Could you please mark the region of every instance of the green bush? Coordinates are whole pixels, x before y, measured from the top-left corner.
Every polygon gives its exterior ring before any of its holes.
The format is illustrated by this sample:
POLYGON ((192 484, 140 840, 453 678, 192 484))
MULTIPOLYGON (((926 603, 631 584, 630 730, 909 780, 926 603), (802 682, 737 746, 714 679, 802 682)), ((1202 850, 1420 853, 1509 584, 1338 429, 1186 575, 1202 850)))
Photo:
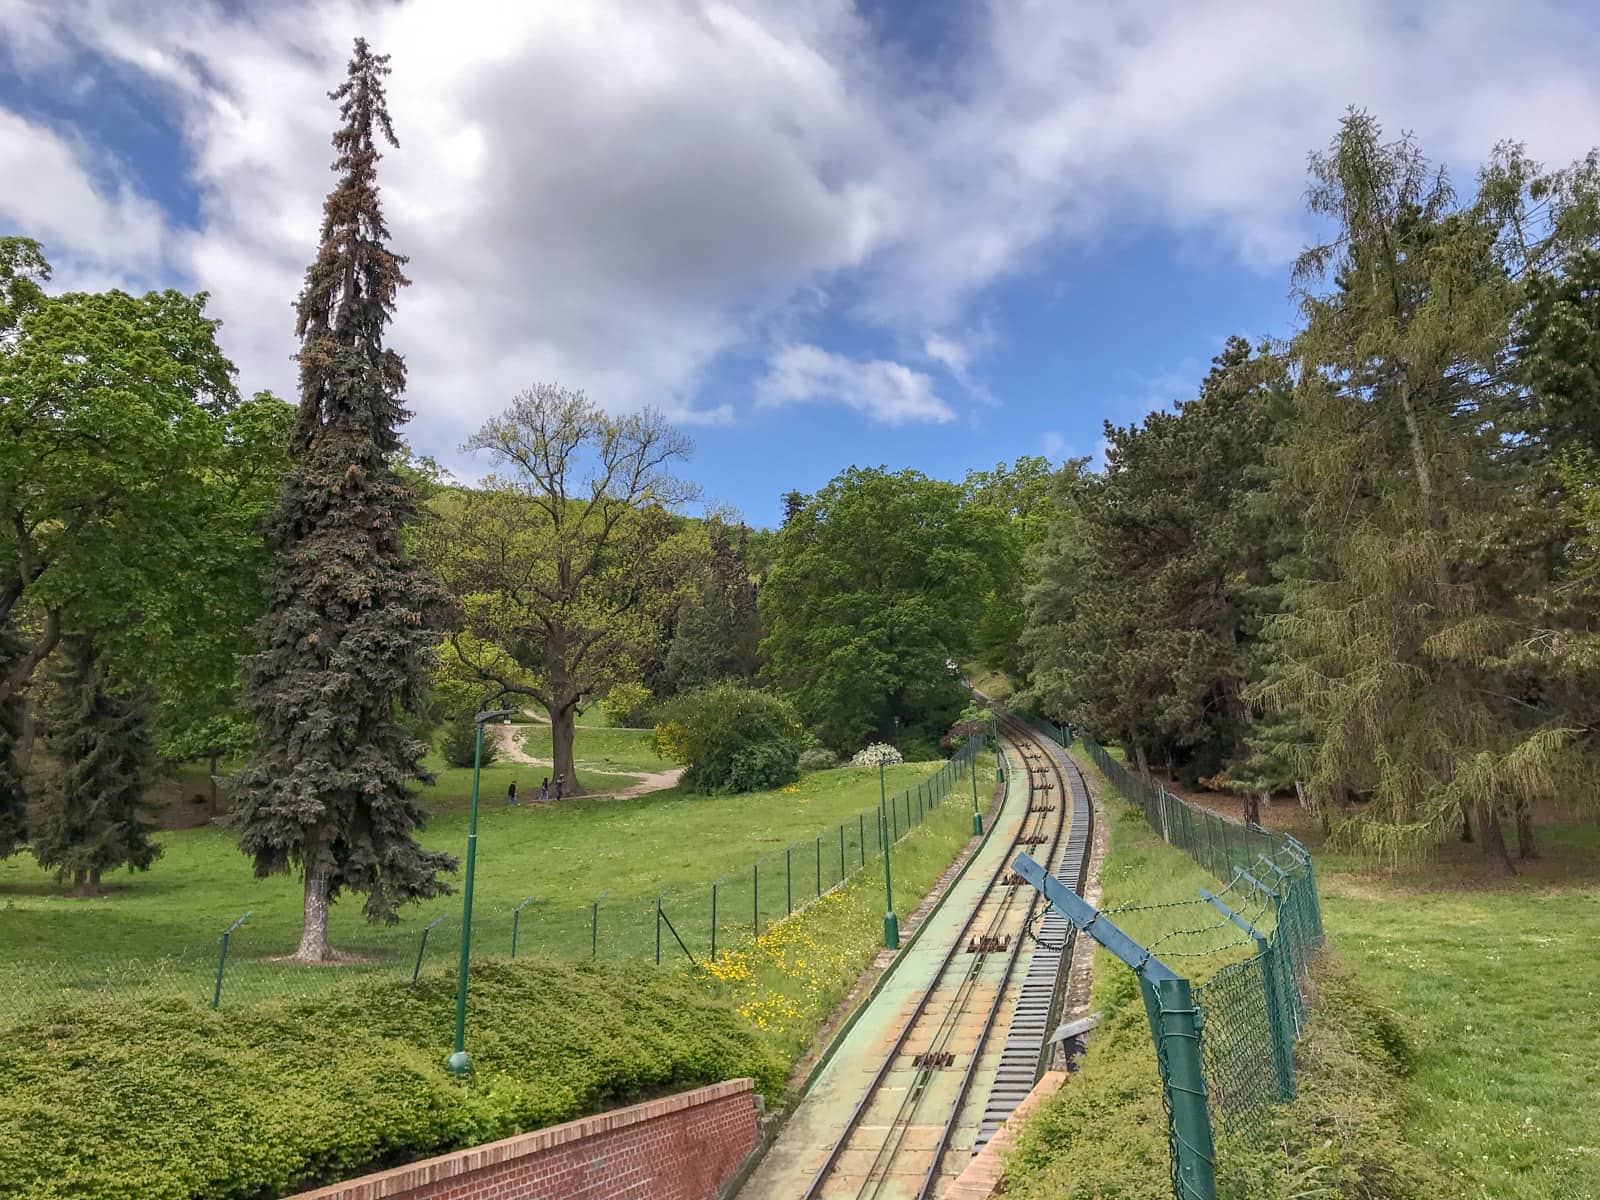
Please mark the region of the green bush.
POLYGON ((651 691, 640 683, 628 682, 615 685, 600 702, 601 711, 613 727, 639 728, 645 724, 647 711, 653 699, 651 691))
POLYGON ((769 1098, 783 1089, 784 1062, 730 1006, 690 978, 644 966, 520 960, 473 967, 470 1045, 476 1069, 469 1082, 457 1083, 442 1068, 450 1049, 453 976, 425 977, 415 989, 401 982, 351 981, 317 997, 215 1013, 187 1001, 99 1002, 63 1007, 0 1036, 0 1195, 45 1200, 259 1200, 721 1079, 749 1075, 769 1098))
MULTIPOLYGON (((449 766, 460 768, 474 766, 476 731, 473 714, 449 720, 445 727, 440 748, 442 755, 449 766)), ((491 730, 485 730, 481 753, 481 765, 487 766, 494 762, 498 754, 498 743, 491 730)))
POLYGON ((793 742, 785 739, 750 744, 736 752, 731 761, 725 789, 733 793, 768 790, 779 787, 798 778, 798 753, 793 742))
MULTIPOLYGON (((704 792, 751 790, 741 784, 752 778, 770 779, 783 763, 786 773, 775 781, 780 784, 795 778, 802 728, 791 705, 780 697, 732 683, 719 683, 675 697, 660 708, 656 730, 656 749, 663 757, 688 767, 682 781, 685 787, 704 792)), ((776 785, 764 781, 753 786, 758 789, 776 785)))
POLYGON ((814 746, 801 752, 796 763, 800 772, 810 772, 831 769, 837 767, 841 761, 839 755, 828 747, 814 746))

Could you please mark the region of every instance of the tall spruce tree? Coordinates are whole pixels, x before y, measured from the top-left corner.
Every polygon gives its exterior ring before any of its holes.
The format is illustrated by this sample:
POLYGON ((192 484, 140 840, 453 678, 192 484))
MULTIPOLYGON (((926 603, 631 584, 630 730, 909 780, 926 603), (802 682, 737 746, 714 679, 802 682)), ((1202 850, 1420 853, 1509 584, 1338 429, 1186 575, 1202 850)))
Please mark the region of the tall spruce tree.
POLYGON ((296 958, 310 963, 327 960, 329 906, 345 888, 364 893, 368 920, 395 920, 396 906, 449 891, 439 873, 455 868, 451 856, 422 849, 413 836, 427 818, 413 784, 432 780, 423 763, 426 746, 408 733, 400 718, 425 702, 443 597, 434 582, 402 553, 401 531, 415 504, 411 488, 396 470, 405 376, 402 358, 382 343, 406 260, 390 251, 377 188, 378 135, 396 145, 383 93, 388 61, 357 38, 346 81, 331 93, 344 121, 334 135, 338 183, 325 202, 321 242, 297 305, 300 399, 282 498, 268 535, 277 560, 267 613, 257 629, 261 651, 246 661, 245 698, 260 728, 259 749, 235 782, 240 844, 261 877, 299 866, 304 875, 304 926, 296 958))
POLYGON ((71 882, 75 896, 99 895, 103 873, 124 865, 133 870, 147 870, 161 852, 149 838, 153 828, 144 798, 149 781, 153 749, 143 706, 138 699, 112 686, 89 635, 78 634, 65 638, 52 697, 46 713, 46 742, 51 761, 31 842, 33 852, 41 867, 55 870, 58 880, 71 882))

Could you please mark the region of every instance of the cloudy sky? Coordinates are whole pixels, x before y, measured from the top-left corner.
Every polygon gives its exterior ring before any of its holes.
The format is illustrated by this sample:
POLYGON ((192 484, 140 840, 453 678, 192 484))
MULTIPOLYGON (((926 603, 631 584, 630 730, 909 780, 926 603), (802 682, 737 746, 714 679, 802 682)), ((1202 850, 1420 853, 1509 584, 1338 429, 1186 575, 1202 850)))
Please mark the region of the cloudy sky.
POLYGON ((1105 418, 1124 423, 1189 393, 1227 334, 1279 335, 1291 324, 1287 264, 1312 232, 1302 214, 1306 152, 1326 144, 1348 104, 1370 108, 1390 130, 1412 129, 1464 186, 1496 140, 1516 137, 1551 164, 1577 157, 1600 137, 1600 5, 1468 0, 1084 3, 1080 0, 484 0, 193 2, 189 0, 0 0, 0 228, 42 240, 62 288, 175 286, 209 292, 243 388, 292 393, 291 305, 318 229, 335 110, 326 98, 358 33, 392 56, 391 107, 401 144, 380 167, 396 249, 412 257, 392 341, 411 364, 412 443, 471 474, 457 447, 485 416, 533 381, 561 381, 616 409, 654 404, 688 427, 698 447, 691 471, 711 497, 770 523, 783 490, 812 490, 848 464, 912 465, 947 477, 1023 453, 1094 453, 1105 418))

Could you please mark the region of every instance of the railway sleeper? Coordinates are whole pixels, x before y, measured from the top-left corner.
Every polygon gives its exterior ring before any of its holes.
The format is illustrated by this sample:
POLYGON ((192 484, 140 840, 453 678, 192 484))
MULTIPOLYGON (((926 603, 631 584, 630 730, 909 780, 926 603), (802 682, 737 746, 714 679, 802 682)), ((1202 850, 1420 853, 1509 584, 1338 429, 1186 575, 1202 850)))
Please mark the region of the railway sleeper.
POLYGON ((984 954, 994 952, 1003 952, 1009 949, 1011 938, 1010 933, 1001 935, 980 935, 970 939, 967 950, 968 954, 984 954))
POLYGON ((1027 834, 1019 838, 1017 844, 1022 845, 1035 845, 1047 843, 1049 839, 1048 834, 1040 833, 1034 834, 1027 834))
POLYGON ((925 1051, 914 1056, 913 1065, 919 1068, 923 1067, 935 1069, 952 1066, 954 1062, 954 1053, 950 1051, 925 1051))
POLYGON ((1027 811, 1030 813, 1047 813, 1055 811, 1055 806, 1047 804, 1030 805, 1027 811))

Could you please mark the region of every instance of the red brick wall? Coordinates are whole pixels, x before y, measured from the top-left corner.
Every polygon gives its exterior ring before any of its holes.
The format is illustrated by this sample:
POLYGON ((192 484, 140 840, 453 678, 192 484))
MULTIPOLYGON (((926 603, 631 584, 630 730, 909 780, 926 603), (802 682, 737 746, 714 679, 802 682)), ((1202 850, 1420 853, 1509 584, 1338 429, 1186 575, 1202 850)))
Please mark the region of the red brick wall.
POLYGON ((758 1101, 750 1079, 737 1079, 586 1118, 302 1194, 293 1200, 676 1200, 712 1200, 756 1144, 758 1101))

